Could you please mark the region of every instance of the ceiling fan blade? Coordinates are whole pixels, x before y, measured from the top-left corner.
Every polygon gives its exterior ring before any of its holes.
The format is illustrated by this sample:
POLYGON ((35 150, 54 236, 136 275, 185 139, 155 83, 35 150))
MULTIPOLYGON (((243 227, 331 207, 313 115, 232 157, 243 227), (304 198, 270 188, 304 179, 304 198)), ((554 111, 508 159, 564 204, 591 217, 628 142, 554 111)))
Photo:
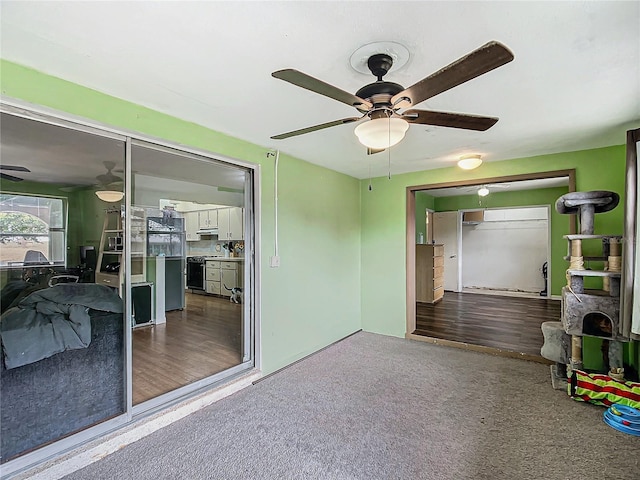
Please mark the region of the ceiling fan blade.
POLYGON ((21 178, 10 175, 4 173, 0 173, 0 177, 5 180, 13 181, 14 182, 19 182, 24 180, 21 178))
POLYGON ((104 185, 116 183, 122 183, 123 179, 122 178, 112 174, 110 172, 107 174, 103 174, 96 176, 96 180, 97 180, 102 184, 104 185))
POLYGON ((0 165, 0 169, 12 171, 28 172, 32 172, 27 168, 22 166, 4 165, 0 165))
POLYGON ((495 117, 488 117, 473 115, 412 109, 404 112, 403 116, 409 123, 431 125, 481 131, 485 131, 494 125, 499 119, 495 117))
POLYGON ((479 76, 503 65, 515 59, 512 52, 499 42, 491 41, 470 53, 395 95, 391 100, 392 104, 405 108, 415 105, 436 95, 479 76), (403 98, 407 98, 408 102, 399 103, 403 98))
POLYGON ((379 149, 367 148, 367 155, 371 155, 385 151, 385 149, 379 149))
POLYGON ((277 135, 270 137, 272 139, 283 139, 304 134, 334 126, 350 123, 360 120, 363 117, 350 117, 313 126, 289 132, 277 135))
POLYGON ((284 69, 272 73, 273 77, 282 80, 311 91, 328 97, 354 107, 364 107, 366 110, 372 108, 372 104, 365 100, 322 81, 294 69, 284 69))

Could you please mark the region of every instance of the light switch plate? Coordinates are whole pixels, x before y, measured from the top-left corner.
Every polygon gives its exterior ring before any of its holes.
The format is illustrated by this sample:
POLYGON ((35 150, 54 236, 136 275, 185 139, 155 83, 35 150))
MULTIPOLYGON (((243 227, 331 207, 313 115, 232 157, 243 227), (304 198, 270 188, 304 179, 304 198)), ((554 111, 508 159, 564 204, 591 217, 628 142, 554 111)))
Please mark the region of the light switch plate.
POLYGON ((273 268, 278 268, 280 265, 280 257, 278 256, 271 256, 270 259, 270 267, 273 268))

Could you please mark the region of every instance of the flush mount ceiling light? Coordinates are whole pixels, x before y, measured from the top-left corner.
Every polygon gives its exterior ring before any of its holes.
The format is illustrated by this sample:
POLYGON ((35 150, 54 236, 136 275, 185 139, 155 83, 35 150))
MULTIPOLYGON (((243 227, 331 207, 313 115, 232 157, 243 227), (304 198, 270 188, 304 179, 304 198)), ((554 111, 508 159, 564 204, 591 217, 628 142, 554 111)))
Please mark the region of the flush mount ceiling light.
POLYGON ((471 155, 467 155, 460 158, 457 164, 460 168, 467 170, 471 170, 479 167, 482 163, 481 155, 475 154, 471 155))
POLYGON ((402 118, 384 117, 379 118, 375 118, 360 124, 355 128, 354 132, 361 144, 373 149, 385 149, 395 145, 403 139, 409 127, 408 122, 402 118))
POLYGON ((107 202, 117 202, 121 200, 124 196, 124 192, 112 190, 101 190, 95 192, 96 196, 101 200, 107 202))
POLYGON ((487 196, 490 192, 488 188, 486 186, 482 186, 478 191, 477 194, 482 197, 483 197, 487 196))

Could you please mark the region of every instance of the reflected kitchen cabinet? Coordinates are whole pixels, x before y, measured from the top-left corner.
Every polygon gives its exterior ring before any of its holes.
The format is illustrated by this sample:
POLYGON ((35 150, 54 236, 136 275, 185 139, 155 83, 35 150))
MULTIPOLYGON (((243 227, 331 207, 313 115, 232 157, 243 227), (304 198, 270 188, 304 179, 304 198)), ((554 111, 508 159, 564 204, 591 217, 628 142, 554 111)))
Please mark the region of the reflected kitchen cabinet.
POLYGON ((213 229, 218 227, 218 210, 204 210, 198 211, 199 223, 199 229, 206 230, 213 229))
POLYGON ((212 260, 207 259, 205 271, 206 286, 205 291, 209 293, 230 297, 231 293, 228 289, 236 287, 242 287, 242 275, 243 263, 237 260, 230 260, 226 259, 212 260))
POLYGON ((183 212, 185 220, 186 241, 199 241, 201 237, 200 238, 200 234, 197 233, 200 228, 199 223, 199 212, 195 211, 183 212))
POLYGON ((236 207, 218 209, 218 240, 244 240, 244 213, 242 208, 236 207))

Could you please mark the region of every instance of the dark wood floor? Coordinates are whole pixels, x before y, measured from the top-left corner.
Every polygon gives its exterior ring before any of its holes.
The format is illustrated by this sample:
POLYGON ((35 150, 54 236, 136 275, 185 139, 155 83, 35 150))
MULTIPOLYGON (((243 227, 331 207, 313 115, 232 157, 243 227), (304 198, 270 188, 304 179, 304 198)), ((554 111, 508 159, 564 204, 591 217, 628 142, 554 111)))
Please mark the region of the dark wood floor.
POLYGON ((186 293, 186 306, 184 310, 167 312, 165 324, 136 328, 133 332, 133 401, 134 405, 207 377, 241 363, 241 333, 242 305, 229 302, 229 298, 224 298, 186 293))
POLYGON ((543 343, 543 338, 540 325, 546 321, 560 321, 561 301, 542 298, 525 298, 467 293, 458 293, 446 291, 442 301, 436 304, 417 303, 416 326, 414 334, 483 346, 540 357, 540 349, 543 343))

